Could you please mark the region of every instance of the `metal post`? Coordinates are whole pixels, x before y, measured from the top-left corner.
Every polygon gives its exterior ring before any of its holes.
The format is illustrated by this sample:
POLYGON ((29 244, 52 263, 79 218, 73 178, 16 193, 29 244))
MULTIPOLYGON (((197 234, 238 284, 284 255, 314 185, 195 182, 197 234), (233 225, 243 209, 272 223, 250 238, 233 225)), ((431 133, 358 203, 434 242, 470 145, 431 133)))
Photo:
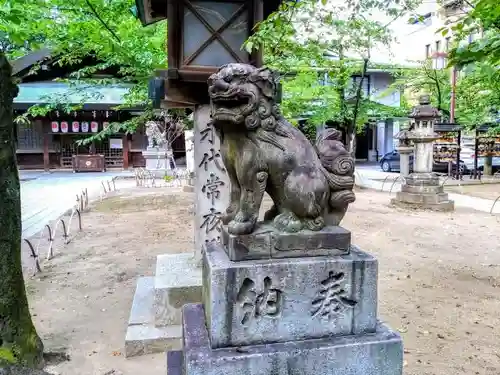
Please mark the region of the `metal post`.
POLYGON ((462 179, 462 175, 460 171, 460 166, 461 146, 461 131, 460 128, 457 132, 457 145, 458 145, 457 149, 456 174, 456 178, 457 180, 461 180, 462 179))
POLYGON ((476 179, 477 179, 478 175, 478 157, 479 141, 478 137, 479 135, 479 131, 480 130, 476 129, 475 133, 475 137, 474 156, 474 167, 473 178, 476 179))
POLYGON ((457 70, 455 66, 452 69, 451 84, 451 88, 450 109, 450 117, 449 121, 450 123, 454 123, 455 117, 456 95, 456 90, 457 74, 457 70))

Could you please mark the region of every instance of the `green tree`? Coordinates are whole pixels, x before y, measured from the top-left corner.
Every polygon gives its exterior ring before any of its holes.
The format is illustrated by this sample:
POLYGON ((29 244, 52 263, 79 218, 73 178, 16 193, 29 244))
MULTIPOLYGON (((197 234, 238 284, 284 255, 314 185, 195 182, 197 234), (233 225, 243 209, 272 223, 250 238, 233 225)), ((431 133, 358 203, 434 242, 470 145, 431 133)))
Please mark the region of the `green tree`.
MULTIPOLYGON (((30 314, 22 271, 21 260, 21 219, 20 186, 16 160, 12 106, 13 99, 17 94, 17 88, 12 78, 12 71, 3 48, 0 52, 0 233, 0 367, 16 364, 37 368, 43 366, 43 345, 35 329, 30 314)), ((25 23, 31 16, 38 20, 41 2, 36 1, 25 3, 4 0, 0 4, 0 32, 7 33, 11 44, 23 45, 24 41, 38 34, 43 25, 42 21, 32 27, 28 27, 25 23)))
POLYGON ((266 63, 284 74, 283 84, 284 96, 282 107, 284 114, 290 117, 308 114, 308 124, 313 127, 330 119, 338 126, 345 129, 347 134, 348 149, 354 154, 355 148, 355 135, 366 123, 369 116, 376 115, 381 108, 365 98, 362 88, 368 69, 374 66, 370 59, 372 49, 390 43, 392 37, 389 27, 393 20, 402 16, 417 5, 418 1, 384 1, 374 0, 359 2, 347 1, 343 4, 338 2, 309 0, 298 2, 286 2, 265 21, 258 25, 256 32, 246 43, 247 50, 258 47, 264 48, 266 63), (384 22, 365 16, 375 12, 382 12, 390 16, 389 21, 384 22), (352 76, 356 74, 359 78, 353 85, 352 76), (321 85, 317 82, 324 79, 328 85, 321 85))
MULTIPOLYGON (((403 93, 411 98, 417 98, 420 94, 425 93, 429 94, 431 98, 432 104, 442 112, 445 118, 449 118, 450 113, 449 109, 451 88, 449 71, 436 69, 432 68, 432 60, 420 61, 418 66, 411 68, 405 68, 394 70, 394 81, 382 95, 386 95, 396 91, 403 93)), ((406 106, 405 111, 410 110, 409 106, 406 106)))
POLYGON ((445 27, 441 30, 444 35, 449 34, 451 30, 457 40, 464 41, 473 31, 480 37, 470 43, 461 42, 450 52, 450 64, 463 65, 478 62, 483 62, 496 67, 500 62, 500 3, 495 0, 466 0, 463 5, 469 8, 459 20, 449 27, 445 27))

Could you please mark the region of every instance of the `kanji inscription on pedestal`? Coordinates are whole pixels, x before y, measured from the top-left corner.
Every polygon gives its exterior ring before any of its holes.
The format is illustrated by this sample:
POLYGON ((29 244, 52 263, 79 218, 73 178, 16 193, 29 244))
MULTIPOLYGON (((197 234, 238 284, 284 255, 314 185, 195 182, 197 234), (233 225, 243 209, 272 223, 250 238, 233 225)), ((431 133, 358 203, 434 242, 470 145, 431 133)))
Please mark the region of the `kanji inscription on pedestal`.
POLYGON ((229 203, 229 183, 228 178, 220 153, 220 141, 217 134, 210 121, 210 106, 200 106, 196 108, 194 119, 194 151, 196 182, 195 181, 196 203, 195 230, 195 252, 197 257, 201 255, 202 246, 208 242, 219 241, 222 224, 220 217, 225 211, 229 203))

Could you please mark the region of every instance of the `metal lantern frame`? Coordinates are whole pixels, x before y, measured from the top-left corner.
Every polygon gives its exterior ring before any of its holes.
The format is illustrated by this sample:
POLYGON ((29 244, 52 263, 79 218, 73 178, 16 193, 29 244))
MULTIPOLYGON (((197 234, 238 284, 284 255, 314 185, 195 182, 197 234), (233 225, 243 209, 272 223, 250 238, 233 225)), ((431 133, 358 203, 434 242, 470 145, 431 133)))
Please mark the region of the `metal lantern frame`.
POLYGON ((197 104, 205 104, 209 102, 208 96, 207 83, 209 76, 218 70, 220 65, 234 62, 251 64, 258 67, 262 66, 262 51, 255 51, 249 52, 234 49, 242 46, 231 46, 222 34, 232 26, 244 14, 246 21, 246 34, 243 40, 247 39, 253 32, 255 25, 267 18, 270 14, 278 9, 282 0, 136 0, 137 13, 144 25, 150 24, 166 18, 168 22, 167 27, 168 68, 164 70, 158 70, 155 77, 150 84, 150 97, 154 99, 155 107, 167 108, 180 107, 191 107, 197 104), (209 35, 205 40, 200 40, 199 47, 184 57, 186 41, 194 35, 186 35, 185 18, 188 11, 198 24, 202 23, 209 35), (211 24, 198 8, 204 3, 207 5, 207 9, 216 8, 216 4, 231 4, 236 6, 231 15, 223 20, 220 25, 211 24), (232 57, 232 61, 222 61, 217 65, 205 65, 197 64, 195 60, 205 51, 209 51, 215 41, 232 57))

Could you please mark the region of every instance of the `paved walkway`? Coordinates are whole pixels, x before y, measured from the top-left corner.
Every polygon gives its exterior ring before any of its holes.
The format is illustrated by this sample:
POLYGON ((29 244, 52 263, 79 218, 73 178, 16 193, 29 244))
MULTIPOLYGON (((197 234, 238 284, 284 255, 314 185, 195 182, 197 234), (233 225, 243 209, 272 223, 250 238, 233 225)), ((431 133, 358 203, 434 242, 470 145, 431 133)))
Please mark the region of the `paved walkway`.
MULTIPOLYGON (((356 185, 381 191, 390 192, 397 192, 401 190, 401 184, 398 179, 399 173, 387 173, 374 166, 356 166, 356 185)), ((475 197, 461 194, 449 193, 449 198, 454 201, 456 206, 466 207, 489 213, 495 201, 493 200, 475 197)), ((493 210, 491 213, 500 214, 500 202, 496 203, 493 210)))
POLYGON ((117 176, 121 176, 133 174, 130 172, 79 173, 65 172, 59 172, 48 173, 33 171, 20 171, 21 187, 22 225, 22 236, 25 238, 32 236, 44 228, 45 224, 58 218, 75 205, 77 194, 81 193, 83 189, 87 188, 89 195, 89 199, 98 198, 102 188, 101 181, 108 181, 117 176))

